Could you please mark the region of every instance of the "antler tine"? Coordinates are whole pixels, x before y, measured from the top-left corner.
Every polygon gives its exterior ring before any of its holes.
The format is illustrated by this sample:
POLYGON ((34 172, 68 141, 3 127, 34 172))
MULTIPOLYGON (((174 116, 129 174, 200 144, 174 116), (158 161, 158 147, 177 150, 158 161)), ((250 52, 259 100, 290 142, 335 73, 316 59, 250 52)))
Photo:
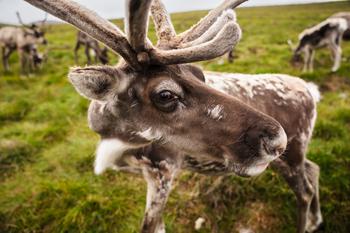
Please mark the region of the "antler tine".
POLYGON ((22 26, 26 26, 23 22, 21 18, 20 14, 17 10, 16 15, 17 17, 19 22, 22 26))
POLYGON ((46 23, 48 16, 47 12, 45 12, 45 16, 43 20, 41 22, 42 26, 43 25, 46 23))
POLYGON ((221 16, 218 17, 216 21, 212 24, 208 30, 199 37, 196 39, 192 41, 178 45, 181 48, 191 47, 209 41, 214 38, 221 29, 229 22, 235 22, 236 20, 236 16, 234 11, 230 9, 225 11, 224 11, 221 16))
POLYGON ((164 43, 168 43, 173 40, 172 39, 176 37, 176 32, 170 18, 170 16, 167 11, 164 5, 161 1, 162 0, 153 0, 153 5, 152 3, 151 9, 152 17, 154 22, 159 43, 166 42, 164 43))
MULTIPOLYGON (((161 64, 165 65, 187 63, 212 59, 222 55, 232 49, 239 41, 241 37, 241 30, 239 26, 235 21, 235 15, 232 9, 233 8, 246 1, 247 0, 227 0, 217 8, 211 12, 195 26, 187 32, 183 38, 180 36, 173 38, 168 36, 170 46, 171 50, 163 50, 160 48, 154 48, 149 51, 150 59, 150 64, 161 64)), ((153 16, 163 20, 163 21, 159 21, 164 25, 164 16, 157 11, 152 12, 153 16)), ((169 17, 167 22, 171 23, 169 17)))
POLYGON ((165 50, 161 50, 156 48, 150 51, 151 64, 160 64, 167 65, 174 64, 187 63, 206 60, 212 59, 220 56, 224 54, 237 44, 241 37, 241 30, 239 26, 236 22, 228 22, 213 39, 207 42, 191 47, 180 49, 165 50))
POLYGON ((145 51, 147 47, 147 38, 149 11, 152 1, 153 0, 126 0, 126 12, 125 23, 126 33, 128 37, 129 42, 133 49, 137 52, 145 51))
POLYGON ((222 13, 224 10, 233 9, 235 8, 244 2, 249 0, 225 0, 221 5, 214 9, 209 12, 207 16, 206 16, 190 29, 180 34, 177 39, 180 43, 184 43, 195 40, 208 30, 210 27, 222 13))
POLYGON ((113 50, 121 55, 134 69, 139 70, 143 69, 137 61, 137 55, 130 45, 124 33, 116 26, 107 20, 103 19, 94 12, 80 5, 73 1, 63 0, 24 0, 27 2, 59 18, 73 25, 93 38, 103 43, 113 50))

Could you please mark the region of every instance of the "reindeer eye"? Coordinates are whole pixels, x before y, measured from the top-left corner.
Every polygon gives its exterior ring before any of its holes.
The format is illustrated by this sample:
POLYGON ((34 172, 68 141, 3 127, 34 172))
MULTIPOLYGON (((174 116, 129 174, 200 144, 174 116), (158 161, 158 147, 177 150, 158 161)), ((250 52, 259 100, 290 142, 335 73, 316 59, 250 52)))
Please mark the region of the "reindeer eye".
POLYGON ((176 110, 179 101, 179 97, 170 91, 166 90, 152 94, 151 97, 151 99, 154 105, 160 110, 164 112, 172 112, 176 110))
POLYGON ((170 91, 163 91, 158 94, 159 98, 159 100, 164 101, 169 101, 175 98, 177 96, 173 95, 170 91))

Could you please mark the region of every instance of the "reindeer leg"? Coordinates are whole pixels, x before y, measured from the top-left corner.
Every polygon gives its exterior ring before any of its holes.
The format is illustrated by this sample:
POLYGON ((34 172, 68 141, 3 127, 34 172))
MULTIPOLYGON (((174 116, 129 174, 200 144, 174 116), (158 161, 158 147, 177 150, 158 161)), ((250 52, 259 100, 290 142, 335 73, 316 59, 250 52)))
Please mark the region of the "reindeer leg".
POLYGON ((98 56, 99 52, 98 54, 97 50, 94 50, 95 56, 94 57, 94 61, 96 65, 98 62, 98 56))
POLYGON ((297 233, 304 233, 306 229, 306 225, 308 221, 309 211, 312 200, 314 196, 314 190, 311 185, 305 173, 305 168, 303 163, 296 166, 290 166, 285 162, 281 160, 276 160, 273 166, 275 167, 284 178, 288 184, 295 194, 297 200, 298 210, 297 233))
POLYGON ((333 63, 335 59, 335 55, 332 49, 332 46, 329 45, 327 48, 331 51, 330 56, 332 62, 333 60, 333 63))
POLYGON ((304 59, 303 71, 304 73, 309 71, 308 69, 308 65, 310 58, 310 50, 308 49, 307 48, 304 52, 304 56, 303 61, 304 59))
POLYGON ((90 65, 91 63, 90 50, 89 52, 90 48, 87 44, 85 47, 85 54, 87 58, 87 64, 90 65))
POLYGON ((171 164, 164 160, 157 164, 153 164, 147 159, 143 159, 141 162, 142 169, 144 177, 147 183, 147 196, 146 209, 141 229, 141 233, 165 233, 165 229, 164 224, 162 218, 162 213, 165 207, 170 191, 173 180, 177 172, 177 170, 174 165, 171 164))
POLYGON ((331 50, 335 59, 334 60, 334 64, 332 68, 332 72, 336 72, 339 68, 341 63, 341 58, 342 50, 340 46, 338 45, 332 45, 331 48, 331 50))
POLYGON ((3 61, 4 69, 5 71, 9 71, 9 63, 8 61, 10 56, 14 50, 13 48, 9 47, 5 48, 7 47, 3 47, 2 54, 3 52, 2 56, 3 54, 3 61))
MULTIPOLYGON (((315 174, 317 170, 316 166, 312 166, 310 169, 310 162, 306 160, 305 155, 306 142, 301 142, 295 139, 289 143, 288 149, 284 156, 285 160, 279 159, 275 160, 272 165, 283 177, 293 191, 296 196, 298 209, 297 233, 304 233, 307 225, 310 226, 309 214, 311 202, 315 197, 315 201, 318 201, 318 195, 316 198, 316 189, 319 190, 316 186, 318 178, 315 174)), ((310 231, 310 228, 306 229, 310 231)))
POLYGON ((75 63, 77 66, 78 62, 78 51, 80 47, 81 43, 80 45, 80 42, 77 42, 75 48, 74 49, 74 53, 75 63))
POLYGON ((35 51, 31 49, 28 54, 28 69, 30 74, 34 72, 35 70, 35 65, 36 67, 34 60, 34 56, 37 51, 35 51))
POLYGON ((306 231, 309 232, 313 232, 317 230, 321 225, 323 221, 323 220, 320 207, 319 198, 319 179, 320 169, 318 165, 313 162, 309 160, 305 160, 305 166, 307 177, 312 186, 314 190, 314 196, 311 202, 310 209, 308 217, 308 221, 306 227, 306 231))
POLYGON ((8 66, 6 64, 5 56, 6 52, 6 48, 4 47, 1 48, 2 52, 2 60, 3 66, 5 71, 8 71, 8 66))
POLYGON ((22 49, 18 49, 18 51, 20 62, 20 72, 23 76, 26 72, 26 55, 24 50, 22 49))
POLYGON ((314 64, 315 50, 310 50, 310 53, 308 65, 308 70, 311 72, 315 71, 314 70, 314 64))
POLYGON ((231 63, 233 62, 234 58, 233 54, 233 50, 232 49, 229 53, 228 51, 228 62, 231 63))
POLYGON ((96 43, 98 42, 94 43, 93 49, 95 54, 94 53, 94 58, 95 64, 98 63, 98 60, 101 55, 98 43, 96 43))

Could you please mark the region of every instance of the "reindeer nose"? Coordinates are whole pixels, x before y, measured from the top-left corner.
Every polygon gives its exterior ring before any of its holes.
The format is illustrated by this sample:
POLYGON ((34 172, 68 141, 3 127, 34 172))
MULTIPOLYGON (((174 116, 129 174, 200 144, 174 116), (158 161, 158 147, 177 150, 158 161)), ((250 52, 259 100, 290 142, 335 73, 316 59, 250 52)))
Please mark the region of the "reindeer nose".
POLYGON ((245 138, 245 142, 248 147, 252 149, 255 149, 259 151, 258 155, 264 156, 265 155, 276 157, 280 156, 286 148, 287 144, 287 137, 285 132, 283 128, 279 125, 274 124, 270 124, 267 126, 261 126, 255 127, 251 129, 246 133, 245 138))
POLYGON ((274 135, 276 136, 267 135, 265 134, 261 139, 261 144, 266 153, 271 156, 278 156, 282 155, 286 148, 287 144, 287 136, 283 128, 281 127, 280 127, 277 134, 274 135))

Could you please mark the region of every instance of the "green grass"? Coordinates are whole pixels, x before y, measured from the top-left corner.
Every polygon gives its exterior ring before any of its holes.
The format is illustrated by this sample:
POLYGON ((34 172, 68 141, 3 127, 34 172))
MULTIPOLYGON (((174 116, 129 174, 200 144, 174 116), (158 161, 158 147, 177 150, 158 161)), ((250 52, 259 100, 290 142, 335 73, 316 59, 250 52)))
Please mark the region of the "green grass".
MULTIPOLYGON (((47 36, 49 43, 49 59, 46 66, 34 75, 27 77, 20 76, 17 55, 11 58, 12 71, 7 73, 0 69, 0 232, 118 232, 122 233, 137 232, 141 222, 145 201, 146 188, 142 178, 132 175, 109 172, 101 176, 95 176, 92 171, 94 150, 99 137, 88 129, 86 117, 88 101, 79 96, 67 81, 68 67, 73 66, 73 50, 76 31, 69 25, 51 25, 47 36)), ((296 75, 319 84, 323 92, 323 98, 318 108, 319 113, 313 139, 307 156, 321 166, 320 191, 322 210, 325 221, 325 232, 347 233, 350 227, 350 43, 343 43, 344 59, 341 69, 335 74, 329 72, 332 64, 328 51, 317 52, 315 70, 313 74, 304 74, 289 65, 291 53, 286 42, 289 38, 296 42, 299 32, 338 11, 350 11, 350 4, 345 2, 295 6, 248 8, 238 10, 238 18, 243 29, 243 39, 235 51, 236 59, 232 65, 220 58, 200 63, 205 69, 227 72, 262 73, 284 73, 296 75)), ((218 179, 185 173, 176 182, 176 187, 171 195, 166 210, 165 218, 168 232, 193 232, 194 221, 199 217, 204 217, 206 221, 201 232, 210 232, 214 227, 220 232, 236 232, 238 228, 250 227, 257 232, 295 232, 296 208, 294 196, 281 177, 269 170, 261 176, 251 179, 244 179, 232 176, 223 179, 220 185, 210 192, 205 192, 218 179)), ((172 15, 177 31, 183 31, 204 15, 206 11, 201 11, 172 15)), ((81 61, 83 66, 83 51, 81 51, 81 61)), ((113 62, 117 62, 117 57, 113 55, 113 62)), ((153 31, 149 36, 154 40, 153 31)))

